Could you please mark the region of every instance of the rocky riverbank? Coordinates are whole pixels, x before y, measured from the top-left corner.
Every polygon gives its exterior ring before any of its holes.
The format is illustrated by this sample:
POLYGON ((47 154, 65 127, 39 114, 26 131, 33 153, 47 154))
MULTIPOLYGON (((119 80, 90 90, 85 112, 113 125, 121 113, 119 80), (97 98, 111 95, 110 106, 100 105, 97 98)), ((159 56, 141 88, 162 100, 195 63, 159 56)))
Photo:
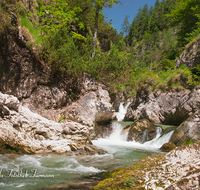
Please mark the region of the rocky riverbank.
POLYGON ((101 181, 98 185, 91 188, 94 190, 106 189, 104 190, 113 189, 132 189, 136 190, 147 189, 159 190, 166 189, 164 190, 185 189, 196 190, 200 188, 200 143, 197 144, 181 146, 163 156, 152 156, 142 159, 132 166, 127 168, 123 168, 113 171, 101 174, 101 177, 104 177, 105 180, 101 181))
POLYGON ((89 136, 91 128, 85 125, 66 119, 59 123, 45 118, 41 116, 36 113, 31 112, 27 107, 22 106, 17 98, 13 96, 0 93, 0 147, 1 153, 43 153, 54 152, 58 153, 73 152, 78 155, 89 154, 102 153, 105 151, 98 150, 92 145, 89 136))

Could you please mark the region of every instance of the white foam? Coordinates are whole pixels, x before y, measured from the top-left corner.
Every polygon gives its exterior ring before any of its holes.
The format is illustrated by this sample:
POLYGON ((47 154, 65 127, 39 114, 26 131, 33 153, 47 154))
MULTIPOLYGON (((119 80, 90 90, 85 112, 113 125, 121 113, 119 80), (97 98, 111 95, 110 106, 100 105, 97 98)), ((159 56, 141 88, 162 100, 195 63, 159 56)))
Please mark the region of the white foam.
POLYGON ((55 168, 55 170, 63 171, 62 170, 69 172, 76 173, 97 173, 103 171, 101 170, 100 170, 94 167, 88 167, 83 165, 79 163, 78 162, 78 161, 72 158, 70 158, 69 160, 68 158, 68 163, 64 164, 65 165, 61 168, 55 168))
POLYGON ((23 165, 27 167, 29 165, 31 165, 33 168, 33 166, 38 168, 42 167, 41 164, 40 160, 33 156, 25 155, 20 157, 19 158, 18 156, 17 161, 19 161, 21 165, 23 165))

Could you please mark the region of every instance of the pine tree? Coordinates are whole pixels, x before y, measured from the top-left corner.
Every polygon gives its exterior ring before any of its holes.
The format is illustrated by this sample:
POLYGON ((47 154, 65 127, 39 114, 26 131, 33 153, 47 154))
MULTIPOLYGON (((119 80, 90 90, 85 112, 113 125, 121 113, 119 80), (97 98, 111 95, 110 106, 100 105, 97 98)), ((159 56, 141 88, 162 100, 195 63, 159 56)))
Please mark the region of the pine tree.
POLYGON ((130 25, 129 20, 128 22, 129 17, 127 14, 124 19, 123 24, 120 26, 122 26, 121 30, 122 32, 126 37, 126 41, 127 41, 126 45, 128 46, 128 34, 130 29, 130 25))

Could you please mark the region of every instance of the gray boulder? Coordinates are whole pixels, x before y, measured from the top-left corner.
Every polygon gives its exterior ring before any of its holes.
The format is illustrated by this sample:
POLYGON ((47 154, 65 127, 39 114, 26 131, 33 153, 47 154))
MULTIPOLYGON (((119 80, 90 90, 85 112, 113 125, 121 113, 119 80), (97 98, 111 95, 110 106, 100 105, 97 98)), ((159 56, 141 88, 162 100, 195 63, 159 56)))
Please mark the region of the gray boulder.
POLYGON ((73 102, 72 105, 68 106, 63 113, 66 119, 67 118, 72 119, 80 123, 84 123, 82 124, 87 125, 90 127, 94 127, 95 123, 95 122, 99 124, 109 124, 112 119, 113 119, 115 114, 115 110, 113 109, 111 104, 110 101, 109 93, 108 92, 103 84, 98 84, 95 89, 95 91, 91 91, 87 92, 84 96, 81 96, 79 100, 77 102, 73 102))

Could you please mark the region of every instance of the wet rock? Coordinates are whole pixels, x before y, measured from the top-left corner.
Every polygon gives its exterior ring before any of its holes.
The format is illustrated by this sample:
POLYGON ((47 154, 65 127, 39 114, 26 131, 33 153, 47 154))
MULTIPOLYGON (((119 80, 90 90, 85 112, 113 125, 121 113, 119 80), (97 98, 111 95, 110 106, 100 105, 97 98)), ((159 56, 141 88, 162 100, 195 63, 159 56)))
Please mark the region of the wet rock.
POLYGON ((106 125, 111 123, 111 121, 115 119, 115 112, 113 111, 98 111, 95 116, 95 120, 97 124, 102 125, 106 125))
POLYGON ((161 146, 160 150, 164 152, 168 152, 176 148, 176 145, 174 143, 170 142, 168 143, 166 143, 161 146))
POLYGON ((105 125, 101 125, 95 124, 94 129, 90 134, 91 141, 92 140, 99 138, 105 138, 110 136, 113 130, 113 128, 112 124, 105 125))
POLYGON ((78 156, 88 155, 92 155, 97 154, 101 155, 106 153, 104 150, 98 149, 94 146, 93 145, 89 145, 89 144, 85 146, 81 145, 83 146, 80 145, 76 151, 74 151, 74 154, 78 156))
POLYGON ((133 140, 137 142, 143 143, 147 141, 151 140, 156 137, 156 131, 157 127, 153 123, 148 120, 144 119, 136 121, 135 121, 131 126, 128 133, 128 141, 133 141, 133 140))

